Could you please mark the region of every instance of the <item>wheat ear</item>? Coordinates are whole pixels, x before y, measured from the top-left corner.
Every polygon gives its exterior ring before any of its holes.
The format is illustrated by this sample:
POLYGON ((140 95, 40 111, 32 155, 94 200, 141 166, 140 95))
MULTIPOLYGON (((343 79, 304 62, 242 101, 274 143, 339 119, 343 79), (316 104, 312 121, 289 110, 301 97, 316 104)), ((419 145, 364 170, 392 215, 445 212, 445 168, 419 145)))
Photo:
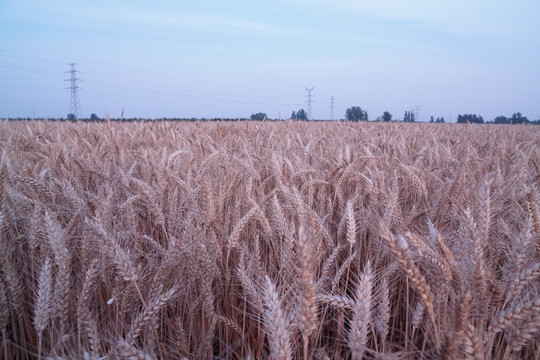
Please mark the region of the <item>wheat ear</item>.
POLYGON ((178 289, 177 287, 173 287, 166 292, 159 295, 155 297, 147 304, 142 312, 138 314, 131 326, 130 330, 126 338, 126 342, 131 345, 134 344, 137 337, 144 326, 154 319, 154 316, 166 305, 174 298, 178 289))
POLYGON ((99 274, 99 259, 94 259, 86 271, 82 289, 77 304, 77 313, 78 325, 80 334, 85 331, 90 343, 91 352, 95 354, 97 350, 98 343, 97 338, 94 337, 95 333, 92 323, 92 315, 89 307, 91 298, 94 291, 95 284, 99 274))
POLYGON ((43 332, 49 323, 51 315, 51 300, 53 279, 52 276, 52 268, 49 256, 45 260, 41 269, 38 281, 38 285, 34 307, 34 326, 38 334, 38 358, 41 358, 42 343, 43 337, 43 332))
POLYGON ((359 360, 363 359, 367 344, 369 327, 372 319, 371 313, 373 300, 372 296, 373 276, 370 263, 368 261, 360 278, 356 288, 355 297, 355 305, 353 309, 353 314, 350 326, 348 341, 351 352, 352 359, 359 360))
POLYGON ((505 297, 505 305, 512 300, 519 294, 521 290, 540 275, 540 262, 539 262, 523 270, 517 274, 508 287, 507 293, 505 297))
POLYGON ((266 275, 263 295, 266 311, 265 310, 264 320, 268 333, 267 332, 271 352, 270 357, 276 360, 287 360, 292 359, 292 351, 290 341, 291 337, 291 333, 290 329, 291 325, 291 320, 284 310, 283 306, 275 285, 268 275, 266 275))
POLYGON ((380 283, 380 291, 379 300, 377 303, 377 310, 375 320, 375 328, 379 334, 380 337, 384 344, 384 342, 389 333, 390 311, 390 297, 389 290, 388 281, 385 276, 380 283))
POLYGON ((426 308, 429 317, 434 329, 434 334, 436 345, 440 346, 440 336, 437 327, 433 305, 433 295, 431 292, 430 287, 426 279, 422 274, 408 253, 407 249, 404 248, 400 242, 396 239, 383 222, 379 222, 379 226, 382 232, 383 237, 387 240, 390 249, 398 262, 404 271, 407 277, 420 296, 426 308))
POLYGON ((236 247, 240 238, 241 233, 247 225, 250 219, 258 214, 259 210, 259 206, 255 204, 238 222, 235 226, 231 234, 229 239, 228 244, 229 249, 236 247))
POLYGON ((120 355, 124 358, 132 360, 150 360, 154 358, 151 356, 136 348, 125 340, 121 338, 118 342, 117 347, 120 355))
POLYGON ((329 304, 340 309, 351 310, 355 307, 355 302, 351 299, 347 297, 338 295, 318 294, 317 297, 318 301, 322 302, 323 303, 329 304))
POLYGON ((355 244, 356 240, 356 223, 354 215, 353 204, 351 200, 348 200, 347 203, 345 210, 345 214, 347 226, 347 240, 349 244, 351 247, 355 244))
POLYGON ((299 329, 302 334, 302 338, 304 347, 304 359, 307 360, 308 356, 308 350, 309 338, 315 329, 317 321, 316 290, 314 279, 314 258, 313 251, 305 233, 304 227, 300 226, 298 233, 298 254, 301 262, 300 275, 301 288, 299 308, 297 312, 299 329))
POLYGON ((55 304, 56 309, 60 317, 62 327, 67 326, 70 309, 70 301, 71 297, 70 288, 70 257, 68 249, 66 245, 66 236, 65 232, 57 221, 54 220, 50 214, 46 211, 45 216, 47 225, 48 241, 54 253, 54 259, 58 269, 57 276, 57 280, 55 286, 55 293, 57 294, 55 304))
POLYGON ((538 298, 525 303, 520 303, 513 307, 505 311, 501 312, 499 316, 493 319, 490 326, 487 331, 487 334, 494 334, 500 332, 504 330, 510 326, 515 324, 517 321, 524 320, 534 314, 540 312, 540 298, 538 298))
POLYGON ((529 341, 538 335, 538 330, 540 327, 540 314, 534 313, 529 320, 522 324, 520 326, 515 332, 512 337, 509 346, 510 350, 515 351, 520 351, 527 343, 529 341))

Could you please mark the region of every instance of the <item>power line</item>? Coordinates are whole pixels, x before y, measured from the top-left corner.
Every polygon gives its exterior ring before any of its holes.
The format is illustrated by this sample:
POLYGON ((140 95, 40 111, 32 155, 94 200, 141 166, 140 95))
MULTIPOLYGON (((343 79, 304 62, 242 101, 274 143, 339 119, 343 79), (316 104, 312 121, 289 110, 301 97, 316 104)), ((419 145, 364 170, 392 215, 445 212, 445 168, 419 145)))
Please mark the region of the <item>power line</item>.
POLYGON ((78 93, 78 88, 77 81, 79 80, 76 75, 77 71, 75 68, 76 63, 70 63, 71 69, 65 73, 70 73, 70 78, 65 80, 70 82, 70 87, 65 89, 71 89, 70 103, 70 107, 68 115, 68 120, 71 116, 75 121, 81 114, 80 105, 78 93))
POLYGON ((306 96, 307 98, 308 116, 308 120, 311 120, 312 118, 312 104, 313 100, 312 99, 313 95, 310 93, 313 91, 314 87, 309 88, 305 87, 305 88, 308 93, 306 96))
MULTIPOLYGON (((8 37, 0 34, 0 39, 17 46, 15 49, 10 49, 9 52, 11 58, 14 51, 19 51, 19 56, 34 63, 41 62, 38 66, 41 72, 46 65, 44 62, 57 65, 58 61, 45 58, 35 57, 39 53, 51 54, 63 57, 75 57, 89 64, 110 69, 112 68, 121 70, 114 75, 109 72, 93 71, 76 72, 80 73, 118 79, 122 84, 127 81, 135 81, 133 73, 153 76, 156 80, 151 81, 143 80, 150 84, 160 88, 164 85, 169 85, 179 87, 178 83, 193 84, 192 88, 196 85, 204 85, 221 88, 225 89, 228 94, 231 90, 231 84, 228 82, 202 79, 198 77, 183 74, 174 79, 170 78, 170 73, 166 74, 167 78, 164 80, 164 74, 162 71, 135 66, 129 64, 107 61, 100 58, 89 57, 71 53, 25 41, 8 37), (32 51, 32 57, 28 57, 24 50, 32 51), (125 76, 121 75, 124 72, 125 76)), ((247 84, 236 84, 234 88, 251 94, 255 91, 262 92, 273 92, 281 95, 286 94, 297 95, 298 91, 280 89, 278 90, 270 90, 266 88, 254 87, 247 84)), ((3 50, 0 48, 0 55, 3 55, 3 50)), ((17 60, 17 65, 22 61, 17 60)), ((187 89, 189 85, 183 87, 187 89)))
MULTIPOLYGON (((77 78, 75 88, 80 89, 78 76, 84 77, 85 85, 85 94, 93 93, 118 89, 115 96, 128 94, 159 96, 163 99, 173 99, 191 103, 204 103, 213 102, 223 104, 237 104, 259 106, 273 106, 302 107, 305 101, 290 101, 291 97, 296 99, 302 89, 283 90, 270 87, 258 87, 248 83, 237 83, 233 85, 225 80, 207 79, 198 75, 185 72, 180 69, 171 76, 171 72, 164 73, 160 67, 149 69, 142 65, 108 61, 101 58, 87 57, 34 43, 8 37, 0 34, 0 42, 5 46, 0 46, 0 81, 24 78, 29 85, 21 87, 25 84, 19 81, 12 86, 8 83, 3 84, 4 87, 38 88, 47 82, 58 81, 57 73, 65 71, 65 58, 72 58, 78 65, 82 61, 86 64, 83 71, 76 69, 75 78, 77 78)), ((77 95, 78 116, 81 111, 80 101, 77 95)), ((70 99, 70 114, 72 112, 70 99)), ((68 89, 73 89, 69 84, 68 89)))
MULTIPOLYGON (((289 98, 296 98, 299 94, 299 90, 287 90, 253 86, 249 83, 237 83, 231 86, 230 82, 211 80, 179 71, 173 77, 169 71, 166 75, 159 68, 153 69, 117 62, 105 61, 101 58, 87 57, 45 46, 0 35, 0 42, 4 42, 9 46, 0 48, 0 80, 4 78, 27 77, 32 81, 32 88, 37 88, 35 84, 36 80, 42 80, 39 85, 48 80, 54 81, 57 77, 58 72, 65 67, 65 58, 74 58, 78 64, 82 61, 86 64, 83 72, 77 69, 74 77, 83 76, 85 81, 85 95, 89 89, 92 94, 97 90, 102 91, 104 85, 109 92, 112 88, 120 90, 116 94, 130 94, 159 96, 163 99, 173 99, 191 103, 195 102, 202 103, 211 101, 216 103, 261 106, 288 106, 301 107, 303 102, 291 102, 289 98)), ((4 84, 4 87, 14 88, 16 87, 4 84)), ((20 87, 22 83, 18 82, 15 86, 20 87)), ((20 88, 31 88, 27 86, 20 88)))

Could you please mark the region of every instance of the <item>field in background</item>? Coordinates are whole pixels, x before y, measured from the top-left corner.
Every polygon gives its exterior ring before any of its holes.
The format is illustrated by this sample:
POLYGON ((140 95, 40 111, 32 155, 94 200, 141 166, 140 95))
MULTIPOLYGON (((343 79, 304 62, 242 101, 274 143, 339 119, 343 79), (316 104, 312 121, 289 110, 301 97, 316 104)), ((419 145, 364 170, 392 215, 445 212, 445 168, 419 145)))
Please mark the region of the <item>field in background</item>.
POLYGON ((540 127, 506 126, 286 122, 81 124, 42 122, 1 122, 0 127, 1 242, 0 247, 0 358, 32 358, 40 355, 54 358, 275 359, 399 359, 434 359, 533 358, 540 353, 540 127))

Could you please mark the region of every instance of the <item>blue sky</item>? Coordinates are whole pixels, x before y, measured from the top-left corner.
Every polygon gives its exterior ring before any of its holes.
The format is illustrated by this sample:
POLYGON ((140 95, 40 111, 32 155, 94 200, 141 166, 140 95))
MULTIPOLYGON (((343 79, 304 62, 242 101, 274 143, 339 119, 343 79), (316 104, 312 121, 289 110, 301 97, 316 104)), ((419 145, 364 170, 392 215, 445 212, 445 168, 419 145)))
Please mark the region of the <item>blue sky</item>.
POLYGON ((80 84, 79 96, 83 117, 93 114, 119 117, 123 107, 126 117, 249 117, 252 113, 265 112, 272 118, 288 117, 294 109, 307 108, 305 87, 313 87, 313 119, 330 118, 330 96, 334 97, 336 118, 344 117, 345 109, 354 105, 366 109, 371 120, 388 110, 397 118, 418 105, 420 120, 428 122, 430 115, 456 118, 457 114, 476 113, 488 120, 519 111, 532 120, 540 119, 540 6, 539 0, 459 0, 447 1, 415 0, 347 1, 343 0, 209 1, 57 1, 0 0, 0 117, 65 117, 69 110, 68 64, 76 61, 80 84))

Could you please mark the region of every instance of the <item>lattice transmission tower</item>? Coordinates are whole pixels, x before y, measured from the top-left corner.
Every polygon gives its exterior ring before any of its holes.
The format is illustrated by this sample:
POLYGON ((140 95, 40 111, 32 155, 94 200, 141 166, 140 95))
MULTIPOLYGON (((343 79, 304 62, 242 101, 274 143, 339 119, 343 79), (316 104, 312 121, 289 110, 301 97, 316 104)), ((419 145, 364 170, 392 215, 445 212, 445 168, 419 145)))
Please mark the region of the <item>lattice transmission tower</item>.
POLYGON ((313 101, 312 99, 313 95, 310 93, 313 91, 314 87, 309 88, 305 87, 305 88, 308 93, 306 96, 307 98, 308 116, 308 120, 312 120, 312 105, 313 101))
POLYGON ((78 71, 75 68, 76 63, 70 63, 71 69, 65 72, 70 74, 69 79, 64 80, 70 82, 70 87, 66 88, 71 90, 70 103, 70 107, 68 115, 68 119, 77 120, 81 116, 81 112, 79 99, 78 92, 79 86, 78 88, 77 81, 79 80, 76 75, 78 71))

